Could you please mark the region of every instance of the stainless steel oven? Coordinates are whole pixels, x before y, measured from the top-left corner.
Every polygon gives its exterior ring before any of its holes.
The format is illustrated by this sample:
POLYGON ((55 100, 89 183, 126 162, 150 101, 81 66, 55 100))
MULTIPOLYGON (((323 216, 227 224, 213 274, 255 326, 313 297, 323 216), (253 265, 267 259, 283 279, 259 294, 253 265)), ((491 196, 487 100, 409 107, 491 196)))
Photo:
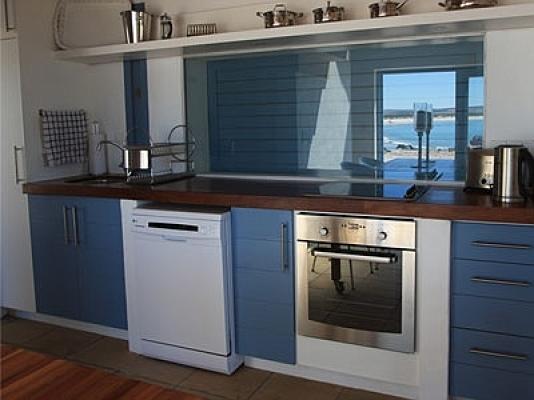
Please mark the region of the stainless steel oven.
POLYGON ((388 219, 376 219, 334 215, 299 213, 296 218, 298 250, 298 331, 300 335, 410 353, 415 351, 415 312, 416 250, 416 225, 414 221, 388 219))

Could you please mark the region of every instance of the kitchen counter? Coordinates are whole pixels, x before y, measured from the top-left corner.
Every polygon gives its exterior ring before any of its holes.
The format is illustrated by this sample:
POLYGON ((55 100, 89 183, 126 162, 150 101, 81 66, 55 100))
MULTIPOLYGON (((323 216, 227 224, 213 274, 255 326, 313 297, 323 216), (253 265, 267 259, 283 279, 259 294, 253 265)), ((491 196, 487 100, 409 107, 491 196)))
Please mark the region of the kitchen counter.
POLYGON ((68 183, 63 179, 24 184, 24 192, 28 194, 78 196, 145 200, 165 203, 279 209, 350 213, 449 220, 465 220, 512 223, 534 224, 534 201, 530 200, 524 203, 512 205, 503 205, 495 204, 488 195, 477 193, 465 193, 459 188, 433 187, 417 201, 410 201, 328 196, 322 195, 319 189, 320 184, 310 182, 268 181, 219 178, 196 177, 154 186, 134 186, 119 182, 115 183, 99 184, 82 182, 76 183, 68 183))

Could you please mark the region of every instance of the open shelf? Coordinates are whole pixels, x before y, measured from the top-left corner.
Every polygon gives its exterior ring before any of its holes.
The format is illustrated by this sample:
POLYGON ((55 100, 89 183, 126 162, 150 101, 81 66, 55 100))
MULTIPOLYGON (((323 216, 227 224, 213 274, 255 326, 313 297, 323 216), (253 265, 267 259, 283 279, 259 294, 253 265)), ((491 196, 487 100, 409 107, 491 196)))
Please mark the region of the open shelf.
POLYGON ((253 30, 218 34, 206 36, 177 38, 166 40, 149 41, 136 44, 121 44, 68 50, 56 52, 56 59, 87 64, 94 64, 116 62, 128 59, 155 58, 179 56, 192 57, 273 51, 280 50, 357 43, 390 41, 402 38, 418 38, 440 36, 458 36, 482 33, 495 30, 530 28, 534 26, 534 4, 523 4, 489 8, 446 12, 446 11, 386 18, 354 20, 325 24, 311 24, 282 28, 253 30))

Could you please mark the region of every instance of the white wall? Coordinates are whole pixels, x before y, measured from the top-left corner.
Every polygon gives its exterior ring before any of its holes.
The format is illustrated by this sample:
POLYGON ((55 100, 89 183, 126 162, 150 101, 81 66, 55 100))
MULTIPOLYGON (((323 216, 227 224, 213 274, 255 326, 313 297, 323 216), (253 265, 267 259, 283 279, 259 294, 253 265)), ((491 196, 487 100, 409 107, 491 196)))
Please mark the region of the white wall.
POLYGON ((486 134, 485 139, 488 147, 493 147, 499 144, 508 143, 513 144, 526 142, 529 147, 534 147, 534 125, 532 121, 532 115, 534 111, 534 29, 491 32, 486 35, 486 69, 485 73, 486 85, 486 134))
MULTIPOLYGON (((179 23, 178 31, 182 36, 185 31, 185 24, 190 23, 217 22, 219 32, 254 29, 262 28, 262 20, 255 15, 257 11, 269 11, 277 1, 239 0, 206 0, 186 1, 164 0, 144 0, 148 11, 154 14, 166 12, 175 17, 179 23)), ((374 1, 368 0, 334 0, 332 5, 344 6, 347 19, 369 18, 369 4, 374 1)), ((306 13, 301 23, 310 23, 313 19, 311 10, 316 8, 325 6, 326 0, 288 0, 279 2, 287 4, 289 9, 306 13)), ((438 0, 410 0, 403 10, 406 14, 423 13, 443 10, 438 4, 438 0)), ((499 0, 500 5, 532 3, 534 0, 499 0)))
POLYGON ((56 0, 24 0, 17 2, 17 24, 20 52, 23 108, 28 176, 30 180, 39 180, 84 173, 84 165, 74 165, 55 168, 45 168, 43 163, 38 113, 38 109, 84 109, 88 111, 90 120, 100 120, 104 128, 112 137, 124 135, 125 126, 122 63, 92 66, 56 61, 54 57, 55 48, 52 37, 52 18, 56 0))

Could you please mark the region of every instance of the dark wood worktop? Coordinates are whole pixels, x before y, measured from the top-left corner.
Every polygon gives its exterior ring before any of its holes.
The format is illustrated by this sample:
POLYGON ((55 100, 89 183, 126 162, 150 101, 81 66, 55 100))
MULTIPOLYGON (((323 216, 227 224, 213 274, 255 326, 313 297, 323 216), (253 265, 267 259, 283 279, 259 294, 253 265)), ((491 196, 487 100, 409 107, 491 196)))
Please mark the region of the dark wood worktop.
POLYGON ((534 201, 530 200, 524 204, 506 205, 495 204, 488 195, 476 193, 465 193, 459 188, 448 188, 434 187, 417 201, 403 201, 342 197, 321 196, 319 192, 317 183, 297 182, 263 181, 199 177, 153 186, 134 186, 123 183, 104 184, 66 183, 64 179, 24 184, 24 192, 30 194, 98 197, 143 200, 179 204, 191 204, 217 206, 262 208, 351 213, 387 216, 412 217, 449 220, 466 220, 513 223, 534 224, 534 201))

